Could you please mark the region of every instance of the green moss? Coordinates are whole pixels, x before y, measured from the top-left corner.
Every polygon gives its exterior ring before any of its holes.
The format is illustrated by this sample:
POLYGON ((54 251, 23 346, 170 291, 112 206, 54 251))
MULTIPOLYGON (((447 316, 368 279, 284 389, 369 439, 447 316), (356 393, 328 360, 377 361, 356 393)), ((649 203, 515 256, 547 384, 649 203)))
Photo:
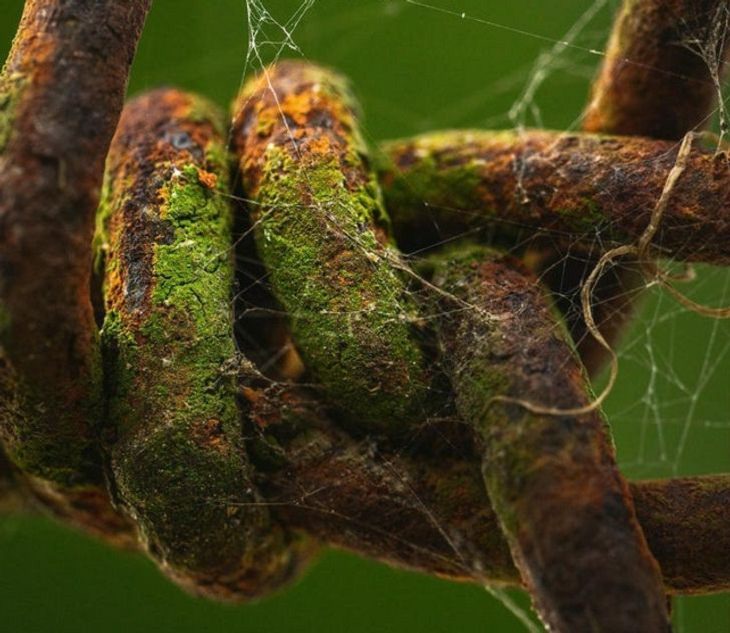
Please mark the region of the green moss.
POLYGON ((466 377, 460 381, 457 398, 459 411, 465 418, 477 421, 486 425, 492 424, 493 417, 488 409, 491 399, 499 395, 506 395, 510 385, 510 380, 503 370, 495 368, 485 361, 483 362, 472 362, 462 367, 462 372, 466 377))
POLYGON ((189 558, 198 546, 189 541, 195 529, 189 522, 219 521, 223 506, 214 506, 209 517, 205 512, 183 516, 204 498, 224 498, 247 487, 239 456, 240 444, 230 440, 240 436, 234 384, 224 367, 235 356, 229 294, 233 279, 230 246, 230 212, 224 201, 198 183, 196 169, 191 166, 170 184, 166 197, 169 203, 159 212, 174 228, 171 242, 153 246, 154 284, 147 318, 133 331, 128 331, 123 318, 113 313, 107 316, 103 336, 115 348, 116 364, 115 381, 118 392, 113 413, 122 433, 134 438, 117 464, 128 501, 144 508, 144 524, 154 525, 160 540, 187 544, 175 553, 178 563, 192 566, 210 563, 189 558), (145 382, 144 404, 137 409, 134 395, 145 382), (160 526, 173 526, 176 533, 159 533, 160 526), (135 426, 148 429, 142 436, 135 434, 135 426), (150 416, 162 425, 150 424, 150 416), (170 505, 170 490, 176 500, 170 505), (205 446, 209 439, 215 446, 205 446))
MULTIPOLYGON (((207 99, 198 96, 194 94, 188 94, 189 102, 189 106, 186 118, 192 122, 197 123, 206 123, 212 125, 217 136, 221 138, 225 138, 227 131, 224 122, 225 118, 219 108, 213 103, 207 99)), ((214 144, 208 147, 206 151, 211 152, 224 151, 223 145, 214 144)))
POLYGON ((245 135, 248 155, 239 157, 255 203, 251 208, 259 256, 267 267, 274 294, 290 316, 293 337, 307 365, 330 399, 352 424, 366 431, 405 430, 412 419, 422 416, 428 387, 421 352, 411 325, 417 318, 415 307, 407 297, 405 280, 394 263, 398 255, 389 241, 390 223, 374 173, 370 173, 368 149, 357 122, 359 107, 347 80, 328 69, 297 61, 285 61, 270 68, 266 79, 259 77, 246 85, 234 105, 247 111, 249 124, 259 134, 245 135), (282 114, 296 122, 302 150, 297 150, 283 137, 282 114), (268 82, 280 88, 278 104, 271 103, 268 82))
MULTIPOLYGON (((511 379, 506 367, 499 363, 492 362, 489 351, 498 348, 501 335, 498 325, 493 325, 487 317, 467 311, 460 315, 461 320, 478 319, 480 340, 473 348, 474 353, 460 358, 450 372, 456 394, 457 408, 461 416, 475 425, 484 425, 477 429, 483 434, 487 433, 494 420, 501 417, 501 413, 492 404, 491 399, 498 395, 508 395, 511 379)), ((499 251, 470 242, 464 241, 459 244, 427 258, 419 270, 433 279, 435 284, 449 292, 455 292, 460 299, 470 301, 469 296, 461 296, 475 273, 475 265, 504 256, 499 251)), ((438 302, 442 297, 434 297, 438 302)))
POLYGON ((458 281, 459 275, 470 276, 473 271, 473 266, 494 258, 501 257, 505 254, 497 249, 468 240, 464 239, 459 241, 457 245, 436 252, 417 262, 416 267, 418 272, 430 278, 434 278, 439 283, 447 284, 454 281, 458 281))
MULTIPOLYGON (((154 172, 171 174, 154 197, 164 202, 145 211, 166 226, 165 236, 152 245, 151 269, 143 274, 149 277, 150 289, 143 307, 127 312, 123 301, 109 304, 102 333, 106 358, 110 423, 116 427, 117 440, 112 446, 112 463, 120 495, 132 514, 137 518, 153 553, 177 570, 202 571, 237 567, 251 544, 251 531, 265 531, 266 513, 255 506, 237 410, 235 377, 229 369, 236 360, 230 295, 233 284, 231 209, 220 192, 227 188, 225 153, 220 142, 211 142, 201 165, 219 178, 214 190, 199 180, 199 166, 158 164, 154 172)), ((106 262, 107 274, 128 273, 123 258, 124 236, 107 234, 111 218, 125 207, 131 182, 107 179, 97 233, 97 245, 113 240, 113 257, 106 262)))
MULTIPOLYGON (((65 410, 64 403, 45 391, 20 379, 0 351, 0 387, 3 397, 0 401, 0 434, 3 438, 6 451, 15 465, 27 474, 57 485, 64 489, 78 488, 97 483, 98 464, 88 434, 78 433, 78 418, 73 417, 65 410), (54 419, 55 424, 49 429, 47 413, 49 409, 58 412, 54 419)), ((92 376, 78 386, 91 396, 81 414, 84 423, 100 419, 101 385, 100 367, 92 366, 92 376)))
POLYGON ((24 88, 28 81, 24 74, 9 74, 5 68, 0 79, 0 154, 4 151, 11 136, 12 132, 16 106, 24 88))
POLYGON ((573 207, 556 209, 556 214, 564 220, 568 226, 570 230, 582 233, 593 233, 604 224, 606 223, 606 215, 599 204, 594 200, 586 198, 573 207))
POLYGON ((483 203, 480 197, 479 188, 483 180, 483 166, 477 161, 469 161, 447 168, 439 167, 433 153, 417 145, 418 160, 403 173, 389 158, 390 150, 387 144, 377 159, 376 166, 377 172, 393 175, 386 189, 387 205, 389 209, 397 209, 396 221, 398 225, 416 226, 424 213, 438 214, 444 209, 479 209, 478 219, 481 224, 490 217, 496 217, 496 212, 488 209, 482 209, 483 203), (424 200, 428 201, 428 205, 423 204, 424 200))
POLYGON ((258 196, 256 235, 260 254, 269 271, 276 296, 290 315, 294 337, 307 363, 335 402, 345 403, 350 417, 364 427, 384 428, 406 423, 421 406, 426 389, 421 368, 421 353, 412 335, 409 323, 415 318, 415 308, 405 297, 405 284, 386 257, 396 257, 378 243, 374 231, 375 221, 386 217, 373 182, 367 182, 354 191, 345 189, 339 160, 316 157, 298 163, 282 147, 272 146, 268 148, 258 196))

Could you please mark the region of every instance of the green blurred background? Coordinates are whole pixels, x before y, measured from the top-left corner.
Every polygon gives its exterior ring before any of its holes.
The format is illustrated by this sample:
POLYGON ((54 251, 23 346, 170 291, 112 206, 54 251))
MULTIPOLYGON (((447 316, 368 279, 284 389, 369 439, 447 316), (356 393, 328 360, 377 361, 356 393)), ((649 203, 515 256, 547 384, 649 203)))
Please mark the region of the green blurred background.
MULTIPOLYGON (((0 519, 0 612, 5 632, 148 631, 351 632, 524 631, 524 626, 482 588, 450 583, 390 569, 340 553, 329 553, 294 589, 258 604, 232 608, 189 598, 168 583, 141 557, 120 553, 41 519, 0 519)), ((400 0, 316 0, 297 25, 279 29, 309 3, 302 0, 248 0, 255 18, 257 49, 266 62, 278 54, 301 56, 335 66, 351 77, 365 109, 367 134, 372 141, 444 127, 512 127, 507 113, 526 88, 535 64, 593 3, 582 0, 458 0, 433 0, 429 2, 456 15, 400 0), (274 20, 262 22, 264 6, 274 20)), ((623 348, 620 378, 607 406, 623 470, 635 478, 730 471, 730 326, 686 313, 659 291, 652 291, 623 348)), ((244 0, 156 0, 139 49, 130 88, 133 93, 162 84, 176 84, 208 95, 225 106, 238 87, 245 69, 250 32, 244 0)), ((591 49, 602 49, 616 2, 607 2, 566 52, 552 61, 544 82, 523 111, 526 124, 563 129, 574 126, 599 58, 591 49)), ((679 631, 725 633, 730 630, 730 600, 726 595, 677 600, 674 609, 679 631)), ((723 270, 699 269, 699 280, 688 290, 695 299, 718 305, 730 302, 730 276, 723 270)), ((21 12, 22 0, 3 0, 0 15, 0 53, 4 58, 21 12)), ((524 607, 524 596, 512 594, 524 607)))

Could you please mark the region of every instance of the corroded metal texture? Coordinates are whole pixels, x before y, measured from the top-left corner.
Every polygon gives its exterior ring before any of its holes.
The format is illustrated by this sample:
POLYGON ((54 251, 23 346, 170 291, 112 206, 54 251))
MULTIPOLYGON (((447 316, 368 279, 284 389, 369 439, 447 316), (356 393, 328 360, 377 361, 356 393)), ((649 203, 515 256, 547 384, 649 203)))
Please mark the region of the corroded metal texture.
MULTIPOLYGON (((253 426, 249 450, 256 469, 255 480, 277 519, 290 528, 302 531, 318 541, 393 565, 458 581, 519 586, 520 579, 485 490, 479 460, 473 449, 448 445, 441 451, 416 455, 378 443, 358 441, 328 421, 325 410, 310 394, 291 387, 245 387, 248 414, 253 426)), ((699 594, 730 590, 730 533, 726 530, 730 477, 723 475, 630 483, 638 517, 651 549, 660 564, 666 591, 676 594, 699 594)), ((34 506, 0 454, 0 513, 33 511, 34 506)), ((126 532, 95 533, 111 543, 128 547, 140 546, 130 523, 126 532)), ((443 420, 441 427, 460 424, 457 420, 443 420)))
MULTIPOLYGON (((317 423, 292 435, 291 423, 266 431, 276 437, 283 451, 279 466, 267 469, 257 462, 263 494, 274 503, 274 511, 286 524, 303 530, 324 542, 389 564, 457 580, 495 584, 519 585, 520 578, 485 490, 479 459, 473 451, 450 451, 416 456, 375 443, 358 442, 319 416, 317 423)), ((652 552, 660 564, 666 592, 679 594, 708 593, 730 590, 730 536, 721 526, 727 522, 729 476, 724 475, 656 481, 642 481, 629 484, 638 516, 652 552)), ((269 396, 259 395, 260 407, 286 410, 292 397, 283 408, 276 400, 262 404, 269 396)))
MULTIPOLYGON (((645 231, 679 149, 675 143, 636 138, 533 130, 524 133, 477 131, 460 131, 433 133, 384 145, 379 177, 392 218, 396 238, 405 251, 430 246, 462 233, 489 228, 496 237, 527 240, 535 237, 554 245, 600 241, 604 248, 617 243, 635 243, 645 231)), ((730 264, 730 166, 727 153, 703 148, 697 140, 683 175, 676 186, 652 244, 657 254, 682 261, 730 264)))
POLYGON ((600 72, 593 86, 590 104, 587 108, 583 128, 591 132, 644 136, 666 139, 679 139, 688 131, 706 126, 717 97, 716 81, 722 76, 727 53, 729 5, 726 0, 625 0, 616 20, 600 72))
MULTIPOLYGON (((706 127, 713 121, 713 110, 717 105, 730 31, 730 6, 726 0, 625 0, 614 23, 606 55, 592 89, 591 100, 581 127, 588 132, 679 140, 686 133, 706 127)), ((597 289, 594 305, 594 315, 607 342, 614 345, 633 317, 644 279, 637 262, 624 258, 609 278, 604 278, 597 289)), ((589 369, 600 367, 608 358, 607 350, 593 336, 587 335, 583 318, 570 318, 571 313, 581 315, 579 291, 568 287, 559 289, 570 304, 566 309, 572 332, 580 344, 581 355, 589 369)), ((584 253, 559 265, 559 273, 568 279, 577 278, 579 287, 586 275, 586 269, 596 265, 596 256, 584 253)))
MULTIPOLYGON (((587 331, 579 300, 581 286, 601 255, 612 246, 636 242, 647 228, 679 149, 674 143, 640 138, 537 131, 523 132, 455 131, 432 134, 384 144, 378 172, 398 243, 408 252, 440 244, 463 233, 513 248, 527 258, 553 289, 587 369, 593 374, 605 361, 605 350, 587 331)), ((727 153, 705 148, 697 138, 691 159, 672 193, 653 243, 655 255, 683 260, 724 264, 730 261, 730 168, 727 153)), ((594 319, 608 339, 613 341, 630 315, 642 278, 638 270, 618 267, 604 275, 594 290, 594 319)))
POLYGON ((632 487, 636 512, 653 554, 659 562, 667 585, 678 593, 694 594, 730 590, 730 533, 727 514, 730 504, 730 476, 726 475, 680 478, 634 483, 632 487), (685 573, 694 567, 691 574, 685 573))
POLYGON ((421 353, 412 331, 416 311, 405 295, 405 284, 396 268, 402 265, 387 236, 388 224, 377 185, 368 168, 368 153, 357 124, 355 104, 344 79, 335 73, 306 63, 286 61, 269 68, 246 85, 234 105, 233 147, 238 157, 246 198, 251 199, 250 211, 260 257, 267 267, 274 293, 289 314, 293 336, 307 364, 332 401, 341 404, 348 419, 361 429, 397 431, 408 427, 408 421, 423 415, 422 405, 427 389, 421 353))
POLYGON ((170 89, 151 92, 135 99, 125 108, 107 160, 107 175, 99 218, 98 244, 106 261, 104 290, 106 309, 102 338, 109 401, 107 437, 115 488, 122 504, 137 521, 149 552, 174 579, 196 592, 224 599, 248 598, 264 593, 288 580, 307 557, 309 546, 274 524, 254 488, 244 446, 236 400, 237 354, 233 338, 231 295, 233 280, 231 210, 228 201, 227 162, 220 114, 202 99, 170 89))
POLYGON ((433 282, 472 308, 449 311, 455 300, 440 298, 439 338, 446 370, 452 381, 458 414, 475 429, 481 440, 485 486, 522 578, 543 621, 554 631, 669 631, 670 625, 659 567, 652 556, 636 518, 628 486, 619 473, 605 421, 597 410, 569 414, 590 404, 590 392, 583 368, 537 279, 520 271, 518 261, 482 247, 463 244, 427 260, 423 267, 433 266, 433 282), (533 412, 511 399, 525 399, 543 408, 566 411, 562 413, 533 412))
POLYGON ((101 372, 97 337, 88 291, 91 265, 91 240, 105 157, 122 105, 130 65, 150 1, 32 0, 26 3, 20 27, 0 79, 0 331, 3 394, 0 429, 8 453, 27 473, 65 488, 99 482, 98 455, 91 445, 93 424, 100 418, 101 372))

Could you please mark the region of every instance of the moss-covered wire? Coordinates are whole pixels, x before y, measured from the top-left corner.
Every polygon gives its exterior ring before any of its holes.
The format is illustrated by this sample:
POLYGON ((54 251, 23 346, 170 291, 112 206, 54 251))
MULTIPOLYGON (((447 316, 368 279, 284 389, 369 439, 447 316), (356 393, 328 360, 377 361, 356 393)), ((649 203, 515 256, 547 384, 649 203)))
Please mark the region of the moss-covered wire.
MULTIPOLYGON (((433 454, 403 451, 401 447, 372 449, 372 443, 360 441, 333 424, 313 395, 292 385, 280 385, 246 388, 250 416, 263 435, 253 445, 263 444, 265 450, 255 449, 250 452, 263 498, 273 499, 272 514, 288 528, 302 531, 317 541, 392 565, 458 581, 520 586, 521 581, 484 488, 479 459, 462 444, 449 443, 433 454), (300 503, 304 490, 308 503, 300 503)), ((696 595, 730 590, 730 533, 726 528, 730 506, 730 474, 630 482, 637 514, 653 554, 660 564, 667 593, 696 595)), ((29 497, 19 476, 0 451, 0 516, 33 512, 38 508, 29 497)), ((140 545, 131 522, 97 535, 113 545, 134 548, 140 545)), ((447 425, 463 432, 459 419, 443 420, 440 431, 447 425)))
POLYGON ((231 295, 233 282, 232 219, 228 197, 227 159, 219 113, 203 99, 166 88, 136 98, 125 109, 107 162, 107 174, 98 225, 97 244, 106 261, 104 288, 106 311, 102 335, 109 400, 107 437, 111 468, 118 497, 138 523, 149 552, 173 578, 194 591, 222 599, 242 599, 263 593, 291 578, 308 548, 294 541, 271 521, 267 508, 259 501, 246 455, 237 403, 237 354, 233 338, 231 295))
MULTIPOLYGON (((721 85, 728 48, 730 9, 726 0, 624 0, 615 20, 601 67, 591 87, 591 97, 582 122, 584 131, 601 134, 628 135, 678 141, 687 133, 701 130, 709 126, 715 116, 713 110, 719 104, 721 135, 727 134, 727 110, 722 102, 721 85)), ((645 280, 638 262, 625 256, 611 272, 612 278, 603 276, 593 306, 601 334, 609 345, 615 345, 633 317, 645 280)), ((610 357, 602 343, 586 332, 579 289, 563 288, 568 311, 578 314, 573 331, 582 339, 582 355, 589 365, 599 366, 610 357)), ((582 286, 589 270, 596 266, 603 253, 578 253, 576 257, 565 262, 562 273, 568 278, 577 278, 582 286)))
MULTIPOLYGON (((148 551, 175 580, 199 593, 232 600, 259 595, 292 577, 311 552, 310 543, 284 530, 262 502, 247 458, 237 406, 239 359, 231 336, 230 291, 233 281, 226 159, 219 116, 203 100, 167 89, 134 101, 127 110, 111 154, 97 241, 105 266, 106 312, 103 335, 106 410, 101 412, 102 371, 88 297, 88 239, 103 153, 116 121, 127 70, 149 2, 115 4, 29 0, 14 49, 0 79, 0 231, 3 235, 0 288, 0 430, 10 461, 0 448, 0 481, 13 496, 28 491, 58 516, 127 546, 138 537, 128 519, 111 508, 102 481, 93 423, 106 413, 102 433, 116 501, 139 523, 148 551), (48 309, 39 319, 33 311, 40 287, 48 309), (97 106, 101 116, 90 126, 82 104, 97 106), (26 265, 45 253, 45 276, 26 265)), ((417 316, 398 271, 405 268, 389 240, 390 227, 356 122, 354 101, 340 77, 310 64, 280 63, 249 84, 238 99, 234 140, 251 205, 258 246, 310 368, 357 431, 398 431, 421 417, 428 380, 412 326, 417 316)), ((441 338, 461 415, 475 425, 484 441, 486 484, 516 561, 548 621, 566 628, 607 620, 619 631, 628 613, 646 630, 662 630, 664 614, 652 589, 656 577, 597 415, 585 423, 537 416, 501 402, 484 415, 484 395, 534 391, 567 408, 586 395, 578 365, 560 362, 570 343, 534 320, 545 312, 538 301, 522 321, 515 302, 532 300, 516 280, 514 267, 478 249, 429 261, 432 274, 468 310, 465 318, 442 319, 441 338), (615 550, 634 589, 613 621, 608 608, 624 596, 612 593, 612 561, 596 576, 610 590, 579 586, 590 566, 584 555, 583 538, 605 544, 626 537, 630 543, 615 550), (586 495, 591 528, 576 540, 566 538, 584 511, 566 481, 566 471, 586 495), (519 332, 536 357, 512 372, 504 368, 519 332), (580 572, 559 588, 556 583, 558 553, 580 572), (545 391, 546 366, 566 373, 566 383, 545 391), (568 507, 576 511, 555 530, 549 522, 568 507), (561 601, 582 591, 577 614, 561 601), (478 305, 487 285, 487 309, 478 305), (642 597, 646 608, 631 612, 642 597)), ((305 418, 289 420, 298 393, 263 406, 268 397, 248 388, 247 427, 261 430, 258 456, 269 494, 292 494, 292 471, 311 484, 340 477, 340 493, 323 499, 328 507, 345 509, 336 523, 293 503, 276 517, 335 543, 407 565, 481 579, 486 568, 497 581, 515 581, 502 541, 493 532, 483 533, 482 565, 465 566, 450 540, 416 552, 418 538, 443 538, 441 526, 426 532, 404 497, 400 529, 413 532, 412 544, 386 539, 376 548, 364 522, 350 524, 342 518, 387 507, 401 480, 392 465, 422 481, 419 498, 441 507, 457 529, 465 526, 461 503, 475 494, 473 470, 457 460, 424 464, 397 453, 382 458, 335 427, 305 418), (272 408, 291 428, 272 430, 272 408), (360 472, 360 479, 345 480, 343 473, 360 472)), ((611 181, 572 179, 567 200, 544 195, 556 166, 576 177, 584 168, 583 152, 616 168, 610 152, 634 167, 649 156, 652 165, 635 178, 650 189, 659 183, 669 147, 605 137, 550 136, 520 135, 528 155, 507 147, 514 139, 498 137, 491 156, 450 153, 449 145, 395 155, 399 171, 428 163, 419 205, 435 190, 455 210, 478 203, 497 219, 506 207, 514 213, 510 221, 575 237, 610 223, 610 239, 630 240, 645 227, 627 211, 643 194, 628 182, 619 183, 636 199, 607 205, 611 181), (488 159, 496 177, 508 166, 514 179, 485 182, 484 165, 488 159)), ((699 153, 690 160, 699 178, 678 192, 655 243, 683 259, 727 262, 726 157, 699 153), (687 223, 701 221, 705 232, 687 255, 687 223), (716 218, 697 217, 711 205, 716 218)), ((678 579, 692 563, 668 536, 667 499, 699 499, 707 485, 696 481, 636 488, 661 555, 679 562, 669 586, 693 590, 678 579)), ((621 24, 636 26, 626 15, 659 16, 656 3, 627 2, 621 24)), ((711 0, 691 5, 697 12, 716 8, 722 3, 711 0)), ((481 503, 475 516, 494 521, 490 508, 481 503)), ((313 486, 313 496, 330 494, 332 486, 313 486)), ((407 203, 397 212, 409 222, 407 203)), ((724 58, 724 39, 715 53, 724 58)))
POLYGON ((340 405, 349 420, 363 430, 401 431, 422 412, 427 386, 421 351, 414 335, 415 307, 406 295, 406 284, 394 264, 399 258, 388 236, 389 226, 378 187, 369 168, 368 152, 357 124, 357 106, 344 79, 333 72, 307 63, 288 61, 272 66, 246 84, 234 105, 233 145, 238 158, 261 259, 267 267, 274 293, 290 316, 294 339, 314 377, 323 385, 331 401, 340 405))
POLYGON ((619 472, 603 416, 594 411, 582 416, 534 414, 513 401, 526 398, 545 407, 568 409, 585 406, 591 399, 586 377, 568 336, 556 318, 536 278, 523 274, 516 260, 485 248, 462 243, 423 262, 436 284, 473 308, 452 312, 443 298, 430 308, 441 314, 438 326, 444 366, 453 385, 458 414, 474 428, 481 443, 483 455, 482 469, 487 491, 522 578, 543 621, 554 631, 668 631, 670 626, 660 571, 641 532, 627 485, 619 472))
MULTIPOLYGON (((408 251, 421 250, 465 234, 506 246, 525 258, 552 288, 588 371, 595 373, 607 358, 606 351, 588 332, 580 302, 581 287, 603 253, 613 245, 632 244, 644 233, 679 151, 676 143, 642 138, 531 130, 522 133, 468 130, 428 133, 415 138, 384 143, 378 156, 378 173, 398 244, 408 251)), ((653 255, 720 264, 730 261, 730 206, 727 202, 730 188, 730 164, 727 153, 707 148, 696 138, 685 174, 673 190, 652 243, 653 255)), ((633 301, 644 278, 637 269, 615 268, 602 276, 593 291, 593 317, 609 341, 614 341, 631 314, 633 301)))
MULTIPOLYGON (((379 179, 398 243, 408 250, 428 247, 465 233, 489 228, 491 237, 505 243, 540 241, 556 247, 592 242, 632 244, 644 233, 679 150, 677 143, 640 138, 532 130, 520 133, 471 130, 432 132, 412 138, 383 143, 377 164, 379 179)), ((730 260, 730 162, 726 153, 707 148, 697 139, 688 158, 687 176, 676 186, 651 246, 661 255, 682 261, 727 264, 730 260)))
POLYGON ((0 434, 9 458, 42 487, 53 488, 53 494, 73 495, 73 489, 98 490, 102 479, 98 453, 94 446, 94 427, 101 415, 101 367, 97 331, 88 294, 92 235, 104 160, 121 110, 131 62, 151 0, 85 2, 81 0, 27 0, 13 45, 0 75, 0 434))

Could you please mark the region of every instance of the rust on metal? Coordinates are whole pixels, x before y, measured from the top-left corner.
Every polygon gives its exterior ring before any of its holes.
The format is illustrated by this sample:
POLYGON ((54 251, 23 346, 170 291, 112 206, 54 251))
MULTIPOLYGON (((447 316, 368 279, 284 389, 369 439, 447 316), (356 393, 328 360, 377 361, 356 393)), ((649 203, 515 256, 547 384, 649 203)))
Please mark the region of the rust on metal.
MULTIPOLYGON (((730 8, 726 0, 625 0, 614 22, 606 54, 591 90, 591 99, 581 127, 587 132, 678 140, 686 133, 707 128, 713 119, 713 109, 717 106, 730 32, 730 8)), ((624 257, 619 267, 614 267, 609 277, 603 277, 596 288, 593 315, 606 341, 613 346, 631 321, 645 280, 638 262, 624 257)), ((557 289, 564 297, 564 310, 584 361, 589 369, 599 368, 609 358, 606 349, 592 336, 588 335, 582 316, 580 289, 588 269, 596 265, 600 254, 586 252, 572 257, 557 265, 556 273, 568 280, 568 285, 557 289)), ((720 127, 728 125, 724 115, 720 117, 720 127)))
POLYGON ((332 71, 304 62, 285 61, 268 68, 247 83, 234 104, 233 148, 237 156, 260 257, 267 268, 274 294, 289 315, 293 337, 310 371, 334 403, 348 403, 342 413, 363 431, 408 431, 408 420, 422 416, 428 387, 421 351, 414 335, 415 307, 407 298, 405 281, 397 268, 405 266, 388 240, 388 221, 374 176, 369 168, 368 152, 357 123, 357 107, 346 80, 332 71))
MULTIPOLYGON (((392 565, 457 581, 520 587, 520 578, 485 490, 478 456, 471 447, 448 444, 440 451, 431 451, 419 456, 401 450, 362 442, 335 426, 327 417, 324 406, 311 394, 292 387, 246 386, 247 412, 255 431, 251 459, 256 468, 256 482, 277 519, 284 525, 310 535, 314 540, 392 565)), ((728 522, 730 479, 727 475, 630 482, 637 513, 651 550, 661 565, 665 589, 672 594, 704 594, 730 590, 730 532, 721 528, 728 522)), ((0 452, 0 514, 34 511, 36 507, 0 452)), ((130 521, 125 531, 93 532, 114 546, 137 548, 141 545, 130 521)), ((462 427, 457 419, 443 420, 442 426, 462 427)))
POLYGON ((669 631, 670 625, 660 571, 637 521, 629 490, 619 471, 605 420, 596 409, 584 414, 535 414, 516 402, 495 398, 527 399, 539 406, 559 410, 581 409, 590 403, 590 390, 582 367, 538 280, 521 270, 517 260, 486 248, 463 243, 424 262, 424 269, 432 268, 432 281, 470 307, 450 312, 453 301, 440 296, 435 308, 443 315, 438 324, 442 361, 453 386, 458 414, 474 428, 480 440, 483 457, 482 468, 487 491, 522 578, 543 621, 554 631, 669 631))
MULTIPOLYGON (((396 238, 406 251, 427 247, 451 237, 489 227, 504 238, 539 239, 553 244, 600 241, 604 248, 617 243, 635 243, 645 231, 679 148, 675 143, 639 138, 531 130, 525 132, 455 131, 429 134, 385 144, 379 177, 392 218, 396 238)), ((652 245, 657 255, 684 261, 724 265, 730 263, 730 165, 727 153, 703 148, 697 140, 684 174, 677 184, 652 245)))
POLYGON ((204 99, 172 89, 162 89, 137 97, 125 107, 107 162, 107 173, 98 224, 97 245, 105 263, 104 291, 106 310, 102 338, 109 405, 104 436, 110 457, 115 492, 121 504, 138 524, 148 552, 174 580, 195 593, 225 600, 243 600, 266 593, 295 577, 314 549, 311 542, 287 531, 273 521, 255 488, 243 440, 240 413, 236 405, 238 356, 234 342, 231 297, 233 283, 232 212, 228 199, 227 156, 220 113, 204 99))
POLYGON ((92 235, 105 157, 121 110, 130 66, 150 1, 31 0, 26 3, 20 26, 0 79, 0 337, 3 361, 3 402, 16 402, 15 410, 2 409, 0 426, 9 456, 29 474, 62 489, 101 482, 98 454, 92 446, 93 430, 101 411, 101 372, 97 335, 89 295, 92 235))
POLYGON ((727 54, 729 8, 726 0, 625 0, 616 19, 603 64, 592 88, 591 98, 582 128, 590 132, 643 136, 662 139, 677 140, 689 131, 706 127, 717 99, 719 85, 714 84, 724 75, 724 65, 727 54))

